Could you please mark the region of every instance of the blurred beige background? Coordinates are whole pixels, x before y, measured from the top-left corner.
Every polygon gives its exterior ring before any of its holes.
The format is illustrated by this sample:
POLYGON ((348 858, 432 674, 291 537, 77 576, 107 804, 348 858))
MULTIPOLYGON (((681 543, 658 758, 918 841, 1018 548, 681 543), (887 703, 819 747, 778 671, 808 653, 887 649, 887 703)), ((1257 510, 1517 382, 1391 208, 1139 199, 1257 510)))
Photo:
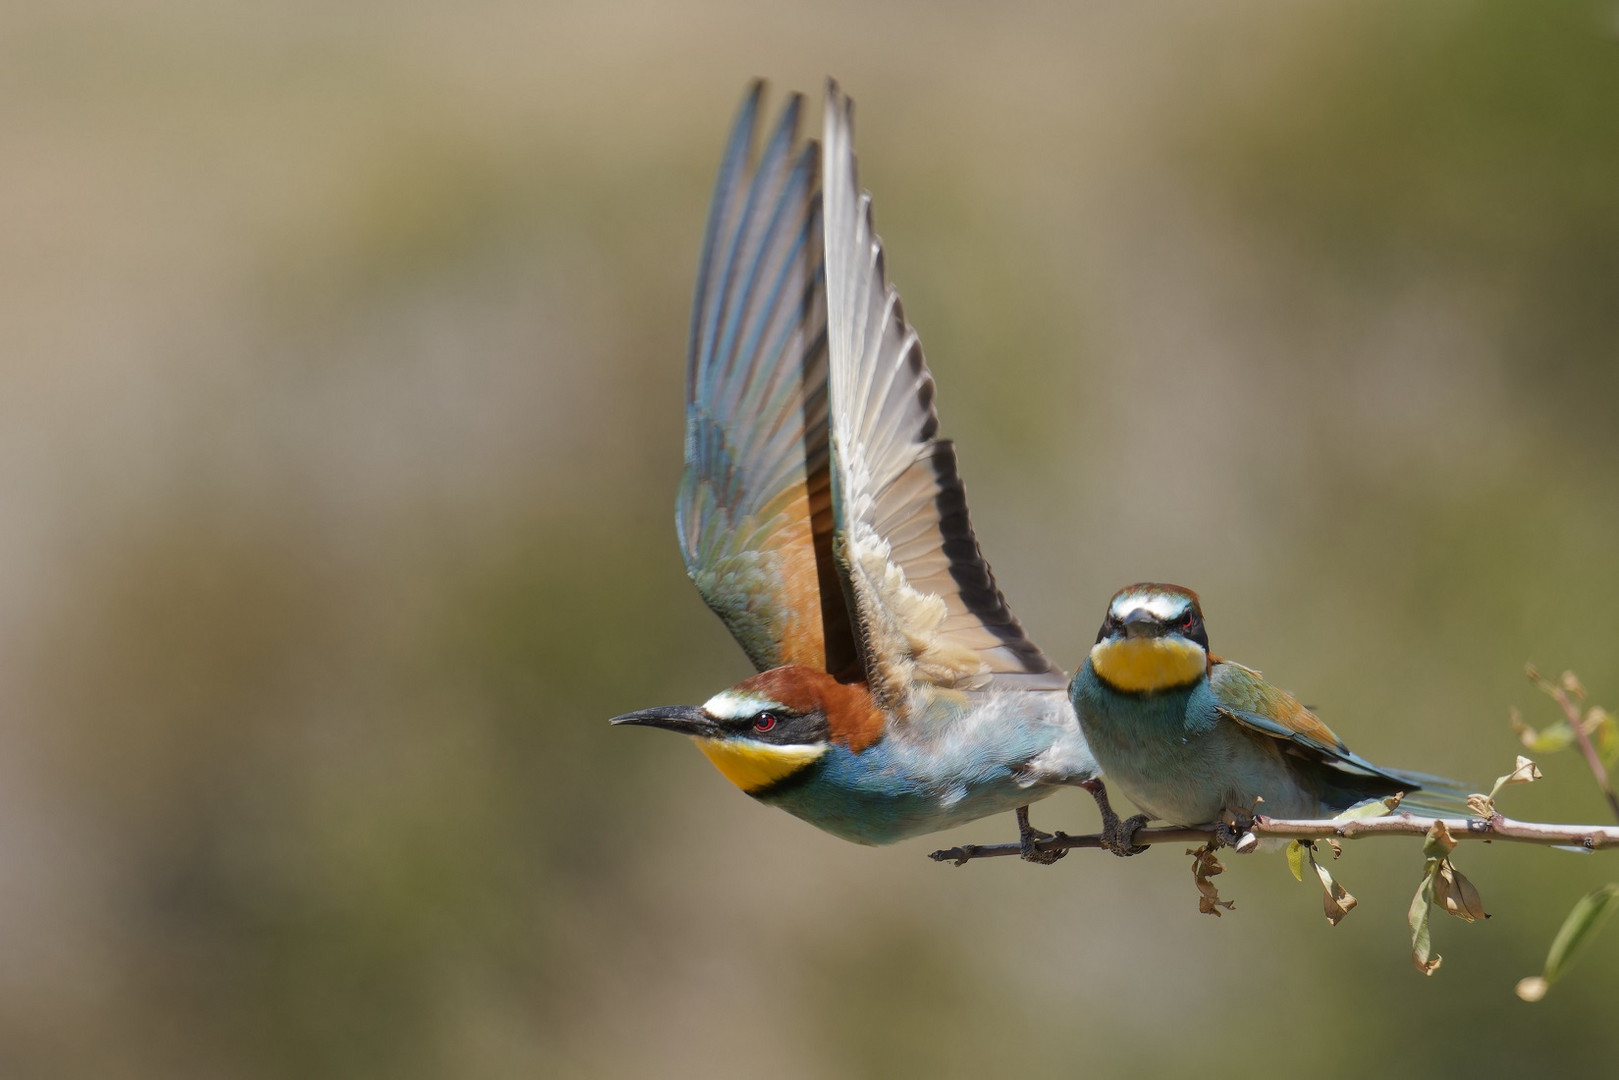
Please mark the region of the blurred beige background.
MULTIPOLYGON (((1463 852, 1495 920, 1436 927, 1444 969, 1427 981, 1411 971, 1403 917, 1420 866, 1415 844, 1354 844, 1338 870, 1363 907, 1334 931, 1279 858, 1235 860, 1219 884, 1238 909, 1219 921, 1199 916, 1186 858, 1168 849, 1125 863, 1083 852, 1047 870, 1003 861, 950 870, 923 857, 942 842, 1010 839, 1011 818, 882 851, 843 844, 737 793, 680 740, 604 724, 634 706, 702 700, 748 668, 683 577, 673 537, 687 306, 717 153, 749 76, 813 94, 834 73, 858 102, 861 165, 898 282, 938 378, 945 433, 958 439, 981 541, 1023 622, 1054 658, 1078 662, 1113 588, 1135 579, 1176 579, 1203 591, 1215 648, 1296 689, 1369 758, 1485 782, 1512 762, 1508 707, 1551 720, 1520 667, 1576 668, 1600 700, 1619 707, 1619 127, 1619 15, 1612 3, 832 5, 722 3, 38 4, 0 19, 0 1073, 8 1077, 809 1077, 939 1075, 1471 1075, 1612 1069, 1619 933, 1537 1008, 1513 999, 1571 901, 1619 862, 1504 847, 1463 852)), ((1506 802, 1515 815, 1602 821, 1605 807, 1573 758, 1506 802)), ((1042 803, 1037 823, 1088 831, 1095 811, 1081 792, 1042 803)))

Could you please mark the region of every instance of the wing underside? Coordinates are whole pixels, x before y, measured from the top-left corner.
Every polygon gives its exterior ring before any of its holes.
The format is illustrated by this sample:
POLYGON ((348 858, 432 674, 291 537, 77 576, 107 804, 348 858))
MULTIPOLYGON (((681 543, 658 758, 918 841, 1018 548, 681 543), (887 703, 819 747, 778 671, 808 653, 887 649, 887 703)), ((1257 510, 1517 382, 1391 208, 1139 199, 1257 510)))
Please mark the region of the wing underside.
POLYGON ((754 161, 754 143, 763 86, 756 82, 745 99, 727 146, 712 201, 693 308, 687 384, 686 466, 677 500, 677 530, 688 573, 709 606, 720 616, 759 670, 791 662, 841 674, 857 664, 851 625, 832 554, 831 484, 828 467, 827 370, 818 145, 797 138, 802 99, 792 96, 754 161))
POLYGON ((935 386, 915 331, 907 324, 897 291, 887 282, 881 242, 872 227, 869 197, 858 190, 852 146, 852 106, 832 84, 828 90, 823 153, 832 487, 837 560, 846 580, 863 660, 872 691, 889 710, 903 716, 909 686, 915 681, 968 690, 998 684, 1061 686, 1064 676, 1025 635, 1000 592, 973 534, 952 443, 936 438, 935 386))

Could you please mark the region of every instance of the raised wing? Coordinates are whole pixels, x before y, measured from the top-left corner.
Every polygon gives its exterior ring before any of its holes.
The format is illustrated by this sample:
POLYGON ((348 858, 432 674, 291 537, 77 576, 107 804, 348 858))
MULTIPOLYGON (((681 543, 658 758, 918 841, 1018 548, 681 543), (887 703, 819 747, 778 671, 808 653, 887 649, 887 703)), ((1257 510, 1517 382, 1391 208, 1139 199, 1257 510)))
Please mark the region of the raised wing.
POLYGON ((882 246, 872 227, 869 196, 859 192, 852 148, 852 106, 833 83, 828 86, 823 146, 823 163, 833 506, 837 524, 835 553, 848 586, 868 684, 881 705, 903 718, 913 681, 967 690, 1002 682, 1061 687, 1064 675, 1029 641, 1001 595, 971 529, 952 442, 936 439, 935 387, 915 332, 907 325, 897 292, 886 280, 882 246))
POLYGON ((802 97, 792 96, 754 165, 753 152, 763 84, 756 82, 747 93, 730 136, 713 194, 693 306, 687 381, 686 467, 677 499, 677 529, 685 564, 693 582, 760 670, 792 662, 842 675, 857 663, 851 622, 831 552, 832 514, 828 466, 827 377, 818 147, 797 140, 802 97))

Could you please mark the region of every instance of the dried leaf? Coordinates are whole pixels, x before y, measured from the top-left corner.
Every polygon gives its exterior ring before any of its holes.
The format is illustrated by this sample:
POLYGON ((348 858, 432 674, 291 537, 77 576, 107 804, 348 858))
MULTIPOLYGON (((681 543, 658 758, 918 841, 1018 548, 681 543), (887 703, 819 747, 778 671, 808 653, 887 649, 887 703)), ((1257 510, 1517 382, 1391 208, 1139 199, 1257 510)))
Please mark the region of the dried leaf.
POLYGON ((1497 781, 1501 786, 1538 781, 1543 775, 1534 761, 1520 754, 1515 760, 1514 770, 1497 781))
MULTIPOLYGON (((1443 820, 1438 818, 1430 827, 1426 835, 1423 852, 1425 857, 1431 860, 1442 859, 1454 849, 1457 843, 1443 820)), ((1430 869, 1430 877, 1434 871, 1430 869)))
POLYGON ((1469 879, 1453 866, 1448 858, 1441 860, 1434 882, 1433 889, 1434 900, 1450 915, 1471 922, 1491 917, 1484 910, 1480 895, 1469 879))
POLYGON ((1357 899, 1336 882, 1327 868, 1315 860, 1313 851, 1309 851, 1309 862, 1315 870, 1324 890, 1324 912, 1330 924, 1336 926, 1358 903, 1357 899))
MULTIPOLYGON (((1432 951, 1430 917, 1433 906, 1440 904, 1447 913, 1470 922, 1488 917, 1476 887, 1450 863, 1448 856, 1457 843, 1443 820, 1436 820, 1427 832, 1424 844, 1425 867, 1423 877, 1408 913, 1408 923, 1411 929, 1413 962, 1421 974, 1430 975, 1439 968, 1442 958, 1432 951)), ((1520 768, 1524 765, 1533 766, 1526 758, 1519 758, 1520 768)))
POLYGON ((1187 854, 1194 856, 1193 869, 1195 883, 1200 894, 1199 903, 1199 913, 1221 916, 1221 909, 1234 910, 1234 902, 1222 901, 1216 888, 1210 879, 1224 872, 1224 868, 1214 853, 1216 846, 1212 842, 1204 847, 1187 850, 1187 854))
POLYGON ((1287 864, 1295 879, 1302 883, 1304 879, 1303 872, 1305 845, 1298 840, 1292 840, 1285 849, 1287 864))
POLYGON ((1479 793, 1467 795, 1467 805, 1471 815, 1478 818, 1490 818, 1494 812, 1493 800, 1489 796, 1479 793))
POLYGON ((1503 787, 1515 784, 1535 782, 1543 777, 1535 762, 1524 756, 1520 755, 1516 758, 1514 770, 1498 778, 1489 795, 1489 799, 1493 802, 1494 797, 1500 792, 1503 787))
POLYGON ((1611 883, 1593 890, 1576 902, 1554 939, 1549 951, 1543 975, 1548 985, 1556 982, 1573 966, 1603 924, 1612 913, 1619 898, 1619 884, 1611 883))
POLYGON ((1442 961, 1442 957, 1432 952, 1429 919, 1431 906, 1433 874, 1425 876, 1414 897, 1408 913, 1408 921, 1412 934, 1412 948, 1413 962, 1420 973, 1430 976, 1438 969, 1442 961))
POLYGON ((1560 688, 1572 698, 1577 701, 1583 702, 1586 698, 1587 694, 1586 690, 1573 671, 1564 671, 1561 676, 1560 683, 1560 688))
POLYGON ((1334 861, 1342 857, 1343 851, 1342 843, 1338 840, 1334 838, 1325 838, 1325 843, 1332 848, 1334 861))

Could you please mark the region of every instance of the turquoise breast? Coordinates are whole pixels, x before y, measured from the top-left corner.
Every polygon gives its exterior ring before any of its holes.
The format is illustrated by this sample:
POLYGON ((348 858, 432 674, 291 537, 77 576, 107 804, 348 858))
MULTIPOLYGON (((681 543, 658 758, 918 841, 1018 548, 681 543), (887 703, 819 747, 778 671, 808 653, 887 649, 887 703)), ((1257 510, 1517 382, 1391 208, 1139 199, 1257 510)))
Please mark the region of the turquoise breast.
POLYGON ((1071 697, 1083 731, 1111 791, 1121 793, 1153 818, 1189 825, 1213 821, 1219 816, 1228 782, 1231 755, 1223 740, 1210 737, 1212 726, 1203 719, 1216 715, 1207 680, 1201 680, 1186 687, 1146 694, 1121 693, 1104 684, 1088 660, 1071 682, 1071 697))

